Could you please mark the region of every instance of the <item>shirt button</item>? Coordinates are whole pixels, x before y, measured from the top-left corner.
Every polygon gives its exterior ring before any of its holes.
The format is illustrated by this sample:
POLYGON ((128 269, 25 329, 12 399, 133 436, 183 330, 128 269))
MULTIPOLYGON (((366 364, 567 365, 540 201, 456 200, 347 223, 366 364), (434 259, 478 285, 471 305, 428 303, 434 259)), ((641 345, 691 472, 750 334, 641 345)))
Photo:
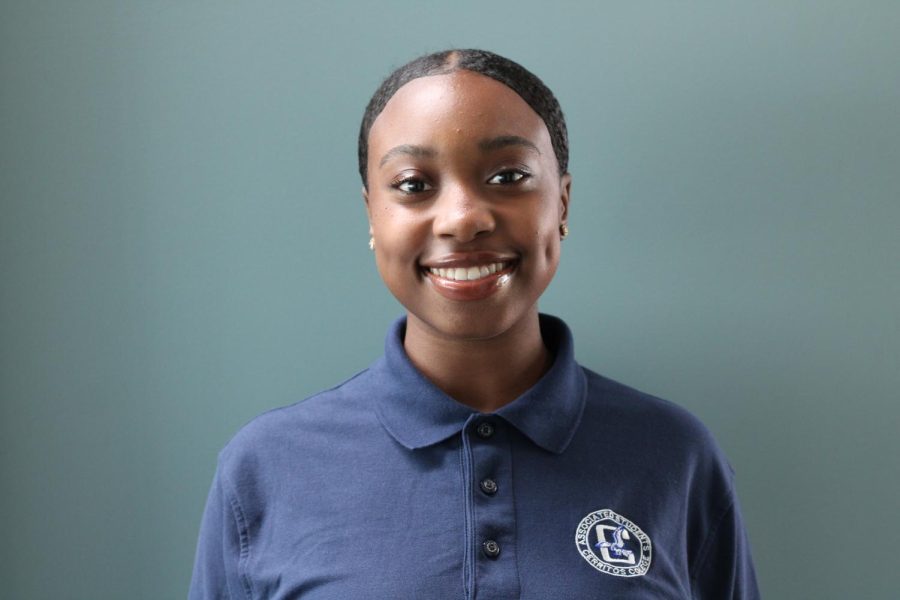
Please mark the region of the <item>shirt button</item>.
POLYGON ((483 492, 488 495, 494 495, 498 490, 498 486, 494 479, 486 478, 480 482, 480 487, 483 492))
POLYGON ((494 559, 498 557, 500 553, 500 545, 494 540, 486 540, 483 544, 483 551, 485 555, 489 558, 494 559))
POLYGON ((479 424, 476 430, 478 436, 483 439, 488 439, 494 435, 495 429, 493 425, 489 422, 485 421, 479 424))

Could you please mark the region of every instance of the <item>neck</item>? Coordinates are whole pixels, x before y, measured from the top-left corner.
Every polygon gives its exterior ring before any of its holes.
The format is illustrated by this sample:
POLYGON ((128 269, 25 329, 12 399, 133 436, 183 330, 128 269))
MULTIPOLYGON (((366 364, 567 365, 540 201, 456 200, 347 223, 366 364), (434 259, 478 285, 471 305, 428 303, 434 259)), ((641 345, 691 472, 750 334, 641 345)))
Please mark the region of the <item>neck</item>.
POLYGON ((404 348, 412 363, 435 385, 454 399, 480 412, 486 413, 493 412, 512 401, 534 385, 552 364, 552 357, 542 341, 536 307, 532 313, 501 334, 485 339, 463 339, 446 337, 412 315, 408 315, 404 348))

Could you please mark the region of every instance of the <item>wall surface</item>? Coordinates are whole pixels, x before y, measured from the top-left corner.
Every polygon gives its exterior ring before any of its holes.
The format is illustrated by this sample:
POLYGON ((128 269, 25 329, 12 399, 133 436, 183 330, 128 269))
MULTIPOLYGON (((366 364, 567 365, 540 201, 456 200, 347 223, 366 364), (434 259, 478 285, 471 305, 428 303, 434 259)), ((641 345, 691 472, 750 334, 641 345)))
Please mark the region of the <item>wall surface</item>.
POLYGON ((82 2, 4 2, 0 11, 0 508, 4 523, 0 573, 5 599, 152 599, 185 597, 198 527, 217 452, 251 416, 340 382, 378 357, 387 325, 401 312, 373 269, 355 161, 355 135, 365 101, 388 70, 423 52, 449 47, 486 47, 524 63, 556 90, 569 120, 574 181, 570 235, 557 279, 542 301, 542 309, 568 319, 583 365, 688 407, 711 427, 734 465, 764 596, 775 599, 895 599, 900 583, 896 565, 900 534, 900 234, 900 8, 895 2, 446 2, 82 2))

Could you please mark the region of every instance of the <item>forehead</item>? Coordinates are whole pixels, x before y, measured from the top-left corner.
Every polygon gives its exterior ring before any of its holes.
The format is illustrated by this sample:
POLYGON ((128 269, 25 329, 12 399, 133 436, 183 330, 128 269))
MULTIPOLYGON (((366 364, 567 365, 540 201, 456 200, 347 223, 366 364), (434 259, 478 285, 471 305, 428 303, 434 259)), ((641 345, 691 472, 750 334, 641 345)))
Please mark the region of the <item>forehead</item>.
POLYGON ((411 81, 400 88, 388 102, 373 124, 369 135, 370 159, 377 158, 379 151, 400 144, 435 145, 470 142, 501 135, 516 135, 527 139, 553 156, 549 134, 543 121, 519 95, 507 86, 490 78, 470 71, 461 70, 448 74, 423 77, 411 81))

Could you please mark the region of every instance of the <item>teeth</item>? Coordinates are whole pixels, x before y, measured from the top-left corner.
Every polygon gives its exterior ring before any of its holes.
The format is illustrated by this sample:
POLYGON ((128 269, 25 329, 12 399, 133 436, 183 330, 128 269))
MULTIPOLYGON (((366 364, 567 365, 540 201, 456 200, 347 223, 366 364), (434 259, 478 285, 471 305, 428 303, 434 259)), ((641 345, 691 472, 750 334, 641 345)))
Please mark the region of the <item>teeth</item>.
POLYGON ((488 265, 475 266, 467 268, 428 268, 431 273, 442 278, 459 281, 476 280, 486 277, 499 271, 505 268, 506 263, 492 263, 488 265))

